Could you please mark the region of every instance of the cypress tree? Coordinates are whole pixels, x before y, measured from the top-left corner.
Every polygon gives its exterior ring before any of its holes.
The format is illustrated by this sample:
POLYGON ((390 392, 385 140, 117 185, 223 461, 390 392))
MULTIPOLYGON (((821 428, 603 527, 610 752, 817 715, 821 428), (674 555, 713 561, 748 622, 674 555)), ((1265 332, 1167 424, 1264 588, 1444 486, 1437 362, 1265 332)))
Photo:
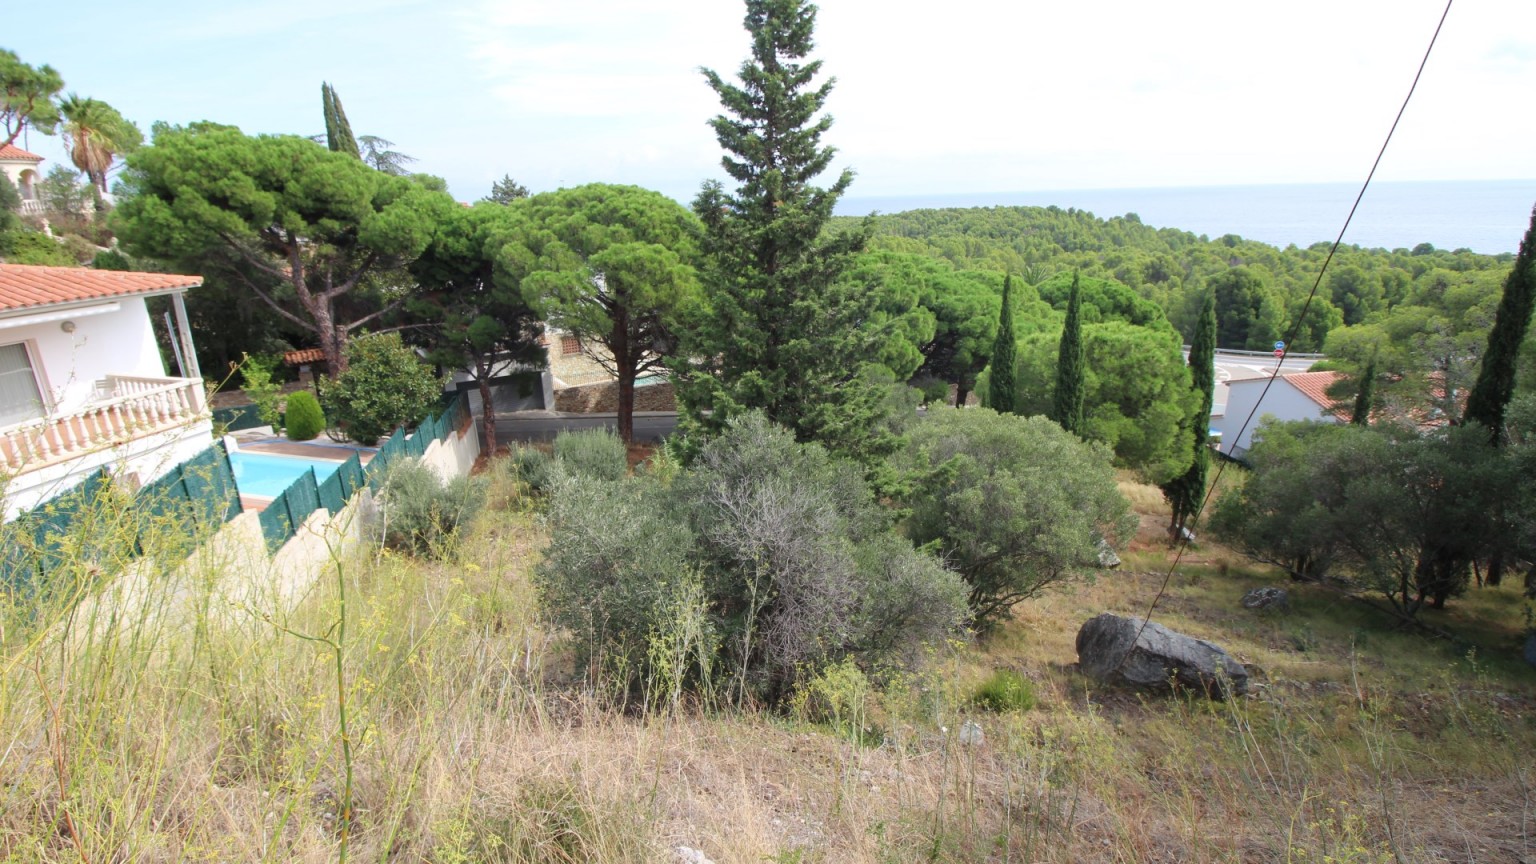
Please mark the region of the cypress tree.
POLYGON ((1536 208, 1533 208, 1530 225, 1520 245, 1513 269, 1506 280, 1477 379, 1469 395, 1464 415, 1464 422, 1478 422, 1487 429, 1493 446, 1501 446, 1505 441, 1504 416, 1514 391, 1517 357, 1531 319, 1536 295, 1536 208))
POLYGON ((1078 275, 1074 273, 1062 335, 1059 344, 1056 383, 1051 418, 1068 431, 1082 437, 1084 432, 1084 380, 1086 368, 1085 348, 1082 338, 1080 314, 1081 306, 1078 275))
POLYGON ((1184 474, 1160 487, 1171 506, 1170 543, 1177 543, 1182 530, 1191 525, 1205 498, 1210 458, 1208 445, 1210 416, 1213 405, 1214 365, 1217 331, 1214 296, 1207 292, 1192 340, 1189 361, 1193 387, 1200 397, 1191 424, 1194 460, 1184 474))
POLYGON ((323 106, 326 128, 327 147, 334 152, 343 152, 361 159, 361 152, 335 90, 327 83, 322 83, 323 106))
POLYGON ((710 122, 725 153, 721 165, 738 186, 730 193, 716 180, 705 183, 693 206, 704 225, 702 278, 708 297, 707 314, 683 331, 682 359, 674 365, 678 395, 685 413, 683 429, 718 430, 731 417, 756 408, 793 431, 800 441, 817 440, 835 451, 873 463, 894 447, 895 440, 882 422, 885 389, 863 373, 874 352, 865 324, 874 305, 872 288, 841 277, 868 239, 869 221, 848 230, 823 233, 835 204, 852 182, 853 172, 844 169, 826 189, 812 184, 829 167, 836 150, 819 142, 833 121, 821 112, 835 81, 813 82, 822 69, 820 60, 808 61, 817 7, 801 0, 747 0, 744 25, 751 35, 751 55, 739 69, 740 84, 729 82, 710 69, 701 70, 726 111, 710 122))
MULTIPOLYGON (((1505 413, 1514 391, 1517 359, 1536 304, 1536 208, 1533 209, 1530 223, 1521 243, 1513 268, 1506 281, 1476 381, 1468 397, 1463 422, 1481 423, 1488 432, 1490 445, 1497 448, 1506 444, 1505 413)), ((1490 557, 1486 582, 1491 586, 1501 585, 1505 558, 1504 549, 1495 549, 1490 557)), ((1529 594, 1532 583, 1528 575, 1527 588, 1529 594)), ((1502 521, 1506 518, 1502 512, 1495 517, 1502 521)))
POLYGON ((1351 424, 1361 426, 1368 426, 1377 370, 1377 358, 1374 351, 1361 378, 1351 418, 1351 424))
POLYGON ((1011 274, 1005 277, 997 335, 994 342, 990 366, 988 398, 988 406, 999 413, 1014 413, 1016 401, 1015 372, 1016 345, 1012 312, 1011 285, 1011 274))

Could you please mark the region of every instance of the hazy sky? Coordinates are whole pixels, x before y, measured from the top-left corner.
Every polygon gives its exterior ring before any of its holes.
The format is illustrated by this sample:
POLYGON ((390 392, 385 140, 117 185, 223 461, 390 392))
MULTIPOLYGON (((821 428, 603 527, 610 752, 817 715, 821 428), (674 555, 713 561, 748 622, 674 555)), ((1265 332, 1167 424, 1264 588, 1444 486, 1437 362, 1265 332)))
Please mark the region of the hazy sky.
MULTIPOLYGON (((1188 0, 1156 4, 1140 0, 955 0, 921 4, 899 0, 823 0, 815 55, 838 81, 827 106, 836 121, 825 140, 840 149, 835 163, 859 173, 851 194, 865 196, 1361 180, 1404 95, 1444 5, 1442 0, 1188 0)), ((703 178, 719 176, 720 151, 705 121, 720 109, 697 69, 705 65, 732 76, 748 52, 742 5, 730 0, 265 0, 259 3, 85 2, 58 8, 31 1, 6 9, 0 43, 33 64, 50 63, 64 75, 68 91, 107 100, 147 131, 152 122, 222 121, 254 133, 321 132, 320 82, 335 85, 356 132, 389 138, 465 201, 481 197, 505 173, 537 191, 595 181, 635 183, 688 201, 703 178)), ((1389 180, 1536 178, 1536 112, 1528 110, 1536 78, 1536 1, 1457 0, 1379 178, 1389 180)), ((57 140, 32 134, 27 148, 62 160, 57 140)))

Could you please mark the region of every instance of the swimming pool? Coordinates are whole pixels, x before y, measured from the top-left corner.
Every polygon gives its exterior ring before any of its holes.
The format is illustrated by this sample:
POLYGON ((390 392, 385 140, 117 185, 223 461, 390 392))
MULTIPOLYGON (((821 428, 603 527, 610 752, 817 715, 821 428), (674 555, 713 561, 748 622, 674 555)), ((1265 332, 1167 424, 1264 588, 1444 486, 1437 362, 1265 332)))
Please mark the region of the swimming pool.
POLYGON ((239 494, 274 498, 285 490, 309 469, 314 468, 317 483, 322 483, 338 470, 344 462, 310 459, 299 457, 244 451, 235 451, 228 454, 239 494))

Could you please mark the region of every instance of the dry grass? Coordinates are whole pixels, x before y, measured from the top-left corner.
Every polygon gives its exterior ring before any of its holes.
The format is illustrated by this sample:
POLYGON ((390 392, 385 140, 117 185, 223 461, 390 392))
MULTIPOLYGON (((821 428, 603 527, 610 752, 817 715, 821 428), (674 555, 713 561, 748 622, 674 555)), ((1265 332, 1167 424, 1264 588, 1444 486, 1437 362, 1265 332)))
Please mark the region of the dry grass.
MULTIPOLYGON (((989 642, 936 649, 923 671, 881 682, 834 727, 806 714, 625 714, 571 674, 559 637, 540 628, 530 574, 542 533, 519 495, 507 491, 451 561, 430 564, 389 556, 341 562, 349 612, 341 686, 353 731, 356 802, 349 857, 368 861, 655 862, 686 844, 721 862, 950 862, 1525 861, 1536 855, 1531 676, 1501 658, 1520 629, 1511 592, 1476 594, 1448 613, 1468 640, 1457 646, 1389 630, 1366 608, 1314 588, 1294 587, 1290 613, 1258 616, 1237 604, 1244 590, 1274 576, 1208 546, 1187 554, 1156 614, 1167 625, 1222 643, 1260 670, 1254 696, 1229 703, 1141 697, 1092 684, 1074 671, 1076 626, 1103 609, 1142 614, 1162 583, 1168 559, 1155 533, 1128 555, 1127 568, 1034 600, 989 642), (1020 669, 1035 683, 1038 708, 1022 713, 984 714, 969 702, 974 686, 998 667, 1020 669), (985 743, 963 746, 957 733, 965 722, 979 723, 985 743)), ((298 609, 267 622, 256 609, 229 625, 166 629, 147 621, 70 621, 63 608, 7 618, 0 676, 0 861, 329 861, 338 858, 342 777, 336 673, 323 649, 293 634, 323 634, 338 613, 339 584, 323 581, 298 609)), ((1155 508, 1157 491, 1124 483, 1138 507, 1155 508)))

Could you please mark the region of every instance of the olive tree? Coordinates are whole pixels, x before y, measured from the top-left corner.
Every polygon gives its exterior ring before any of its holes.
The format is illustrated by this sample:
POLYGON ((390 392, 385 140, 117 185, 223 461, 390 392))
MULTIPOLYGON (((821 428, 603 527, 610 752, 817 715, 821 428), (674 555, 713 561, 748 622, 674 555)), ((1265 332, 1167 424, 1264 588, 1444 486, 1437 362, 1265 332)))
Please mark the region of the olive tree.
POLYGON ((1101 540, 1117 545, 1130 539, 1136 523, 1114 480, 1111 453, 1102 445, 1085 442, 1043 417, 1021 417, 977 409, 932 414, 911 429, 908 458, 917 478, 907 503, 911 510, 905 529, 915 545, 936 544, 947 564, 968 583, 970 618, 983 630, 995 625, 1018 603, 1033 596, 1050 585, 1086 572, 1097 564, 1101 540))

